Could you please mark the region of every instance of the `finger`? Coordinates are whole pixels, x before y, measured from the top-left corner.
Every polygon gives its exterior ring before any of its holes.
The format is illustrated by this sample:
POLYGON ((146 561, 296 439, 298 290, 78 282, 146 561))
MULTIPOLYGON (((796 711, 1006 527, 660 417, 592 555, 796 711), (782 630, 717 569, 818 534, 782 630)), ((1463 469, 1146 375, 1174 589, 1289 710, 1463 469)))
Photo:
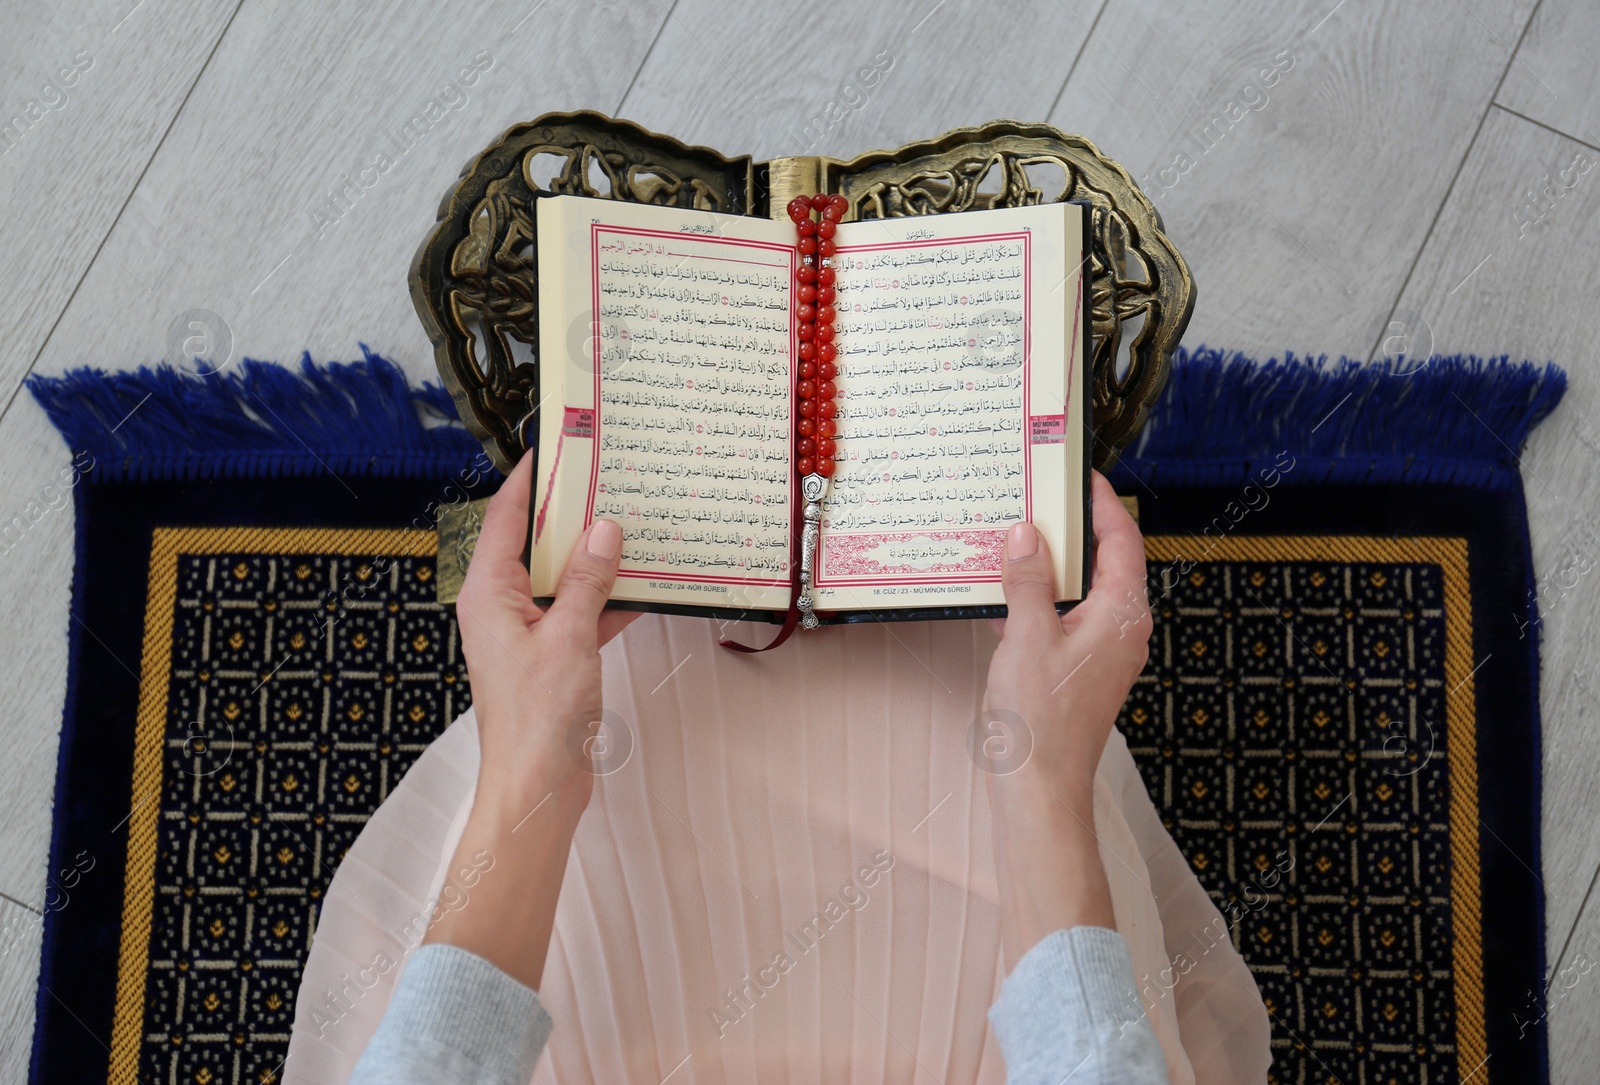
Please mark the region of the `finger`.
POLYGON ((610 609, 602 611, 598 621, 598 644, 603 646, 619 634, 636 619, 642 616, 643 612, 610 609))
POLYGON ((1096 543, 1094 578, 1091 595, 1103 591, 1119 601, 1131 590, 1143 595, 1146 574, 1143 539, 1138 527, 1108 481, 1097 470, 1092 477, 1092 513, 1096 543))
MULTIPOLYGON (((1119 642, 1132 634, 1142 643, 1151 631, 1143 541, 1137 525, 1105 479, 1096 472, 1093 482, 1093 514, 1096 532, 1095 574, 1084 611, 1106 614, 1115 626, 1119 642)), ((1103 632, 1110 626, 1096 626, 1103 632)))
POLYGON ((556 589, 555 596, 545 620, 557 622, 572 636, 581 637, 586 646, 592 648, 598 644, 598 622, 616 579, 622 542, 621 527, 611 520, 596 519, 578 539, 556 589))
POLYGON ((516 566, 520 577, 526 580, 526 573, 521 571, 523 552, 528 540, 528 518, 534 455, 524 454, 500 488, 489 501, 469 565, 469 578, 476 569, 480 575, 504 572, 510 566, 516 566))
POLYGON ((1032 640, 1060 634, 1060 622, 1054 606, 1056 595, 1052 565, 1047 544, 1033 524, 1023 521, 1012 525, 1007 533, 1002 575, 1003 589, 1008 611, 1004 636, 1032 640))

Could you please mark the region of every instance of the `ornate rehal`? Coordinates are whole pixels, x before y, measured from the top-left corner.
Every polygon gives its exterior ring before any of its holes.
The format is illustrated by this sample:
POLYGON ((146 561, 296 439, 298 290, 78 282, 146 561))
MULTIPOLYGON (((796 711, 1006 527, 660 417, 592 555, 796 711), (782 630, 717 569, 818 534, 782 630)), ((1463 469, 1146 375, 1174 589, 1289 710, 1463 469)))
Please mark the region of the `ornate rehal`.
POLYGON ((1044 124, 998 121, 845 161, 807 156, 756 163, 749 156, 730 158, 592 111, 548 114, 512 127, 469 163, 441 204, 437 222, 417 252, 409 277, 413 302, 434 346, 436 363, 465 423, 505 472, 537 440, 539 323, 534 201, 541 196, 569 194, 741 214, 782 217, 786 200, 803 191, 840 192, 851 204, 844 221, 1017 206, 1068 200, 1089 201, 1094 209, 1091 273, 1095 466, 1104 470, 1136 435, 1165 382, 1170 360, 1193 310, 1195 285, 1182 258, 1163 233, 1159 214, 1124 169, 1085 139, 1044 124))

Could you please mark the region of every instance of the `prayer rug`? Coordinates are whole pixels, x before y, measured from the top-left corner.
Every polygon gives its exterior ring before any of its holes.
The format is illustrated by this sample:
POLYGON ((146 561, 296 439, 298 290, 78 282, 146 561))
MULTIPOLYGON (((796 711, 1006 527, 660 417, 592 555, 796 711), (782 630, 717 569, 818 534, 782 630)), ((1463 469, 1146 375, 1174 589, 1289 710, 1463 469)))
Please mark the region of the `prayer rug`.
MULTIPOLYGON (((1557 369, 1438 358, 1406 375, 1290 360, 1261 364, 1200 350, 1182 354, 1146 435, 1112 475, 1121 493, 1137 499, 1150 562, 1151 662, 1119 720, 1170 830, 1226 918, 1228 930, 1193 932, 1192 955, 1228 936, 1251 965, 1274 1023, 1274 1081, 1546 1082, 1537 691, 1537 618, 1516 449, 1559 399, 1565 380, 1557 369)), ((31 388, 88 470, 79 488, 68 695, 61 739, 32 1079, 272 1083, 285 1057, 301 966, 335 867, 364 822, 427 743, 470 703, 452 616, 433 599, 435 528, 440 512, 492 491, 498 479, 436 388, 410 389, 396 368, 372 354, 354 365, 285 369, 256 362, 205 380, 161 370, 34 380, 31 388)))
MULTIPOLYGON (((1144 441, 1114 472, 1121 493, 1138 498, 1154 624, 1150 660, 1118 721, 1164 823, 1228 923, 1227 935, 1251 967, 1273 1024, 1273 1082, 1547 1082, 1540 814, 1537 618, 1518 453, 1531 427, 1556 405, 1564 384, 1558 370, 1435 361, 1417 372, 1256 364, 1198 351, 1179 367, 1144 441), (1461 384, 1485 380, 1497 393, 1472 397, 1461 384)), ((1220 932, 1194 932, 1190 954, 1203 954, 1220 932)), ((1143 985, 1172 986, 1169 977, 1140 977, 1143 985)))
POLYGON ((498 478, 464 429, 423 425, 455 416, 438 389, 411 390, 397 368, 370 354, 353 365, 289 369, 249 362, 227 382, 147 372, 101 376, 80 373, 33 387, 72 446, 94 463, 76 492, 77 544, 68 696, 60 750, 32 1080, 267 1084, 277 1080, 287 1050, 301 968, 334 870, 366 820, 427 744, 471 703, 453 618, 435 599, 435 524, 441 510, 492 491, 498 478), (110 429, 149 393, 155 393, 113 434, 110 429))

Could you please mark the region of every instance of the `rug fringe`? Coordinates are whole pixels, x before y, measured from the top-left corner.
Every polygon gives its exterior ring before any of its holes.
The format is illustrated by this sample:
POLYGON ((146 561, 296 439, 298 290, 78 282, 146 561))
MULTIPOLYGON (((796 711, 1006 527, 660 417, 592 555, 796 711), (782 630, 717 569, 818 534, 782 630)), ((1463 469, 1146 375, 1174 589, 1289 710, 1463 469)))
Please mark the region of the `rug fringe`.
POLYGON ((1371 365, 1345 357, 1330 365, 1326 355, 1301 357, 1289 352, 1262 362, 1241 353, 1201 346, 1177 351, 1168 385, 1152 410, 1144 430, 1110 475, 1114 483, 1154 485, 1158 480, 1186 486, 1232 485, 1280 462, 1283 452, 1293 458, 1294 468, 1281 474, 1294 483, 1428 482, 1502 489, 1519 484, 1519 455, 1530 432, 1559 404, 1567 385, 1566 373, 1554 363, 1511 362, 1508 355, 1485 359, 1473 355, 1433 356, 1423 365, 1398 358, 1394 363, 1371 365))
MULTIPOLYGON (((1168 383, 1140 437, 1110 475, 1119 484, 1230 485, 1293 456, 1286 482, 1428 482, 1502 489, 1518 484, 1518 455, 1531 430, 1559 404, 1568 381, 1560 366, 1465 355, 1435 356, 1412 370, 1403 359, 1391 367, 1292 354, 1262 362, 1242 354, 1202 346, 1178 351, 1168 383)), ((446 472, 481 458, 481 446, 459 422, 450 395, 436 383, 412 388, 400 368, 362 344, 363 361, 317 364, 305 353, 297 369, 246 358, 234 371, 205 376, 165 366, 109 373, 82 367, 57 377, 29 376, 27 386, 71 448, 94 456, 93 480, 317 475, 349 471, 378 476, 420 477, 446 472)))
POLYGON ((115 373, 79 368, 57 377, 29 376, 27 386, 71 448, 94 456, 93 480, 301 476, 349 472, 384 477, 427 477, 467 465, 482 455, 481 445, 459 422, 447 391, 432 383, 412 388, 402 370, 361 343, 362 361, 318 365, 306 353, 297 369, 247 358, 231 371, 206 376, 165 365, 115 373))

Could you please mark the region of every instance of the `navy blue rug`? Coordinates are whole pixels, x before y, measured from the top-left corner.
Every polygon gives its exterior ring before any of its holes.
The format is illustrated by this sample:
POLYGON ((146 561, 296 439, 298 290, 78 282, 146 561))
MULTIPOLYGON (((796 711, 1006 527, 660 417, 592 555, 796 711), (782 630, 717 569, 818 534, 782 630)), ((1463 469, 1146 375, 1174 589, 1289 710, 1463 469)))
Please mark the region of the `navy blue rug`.
MULTIPOLYGON (((1540 749, 1534 584, 1517 456, 1529 432, 1559 401, 1566 379, 1557 368, 1453 357, 1391 372, 1291 358, 1262 363, 1203 349, 1182 353, 1146 433, 1111 475, 1121 494, 1137 498, 1147 546, 1156 649, 1120 720, 1159 811, 1224 916, 1227 936, 1251 964, 1273 1023, 1274 1081, 1428 1081, 1545 1082, 1543 903, 1539 869, 1540 749)), ((29 385, 72 449, 94 465, 79 488, 68 695, 58 766, 51 863, 32 1073, 33 1081, 272 1082, 281 1075, 301 963, 342 851, 420 751, 471 700, 450 613, 432 598, 434 530, 441 508, 492 492, 499 480, 438 388, 411 389, 394 366, 370 353, 351 365, 283 367, 253 361, 206 379, 166 370, 35 379, 29 385)))

